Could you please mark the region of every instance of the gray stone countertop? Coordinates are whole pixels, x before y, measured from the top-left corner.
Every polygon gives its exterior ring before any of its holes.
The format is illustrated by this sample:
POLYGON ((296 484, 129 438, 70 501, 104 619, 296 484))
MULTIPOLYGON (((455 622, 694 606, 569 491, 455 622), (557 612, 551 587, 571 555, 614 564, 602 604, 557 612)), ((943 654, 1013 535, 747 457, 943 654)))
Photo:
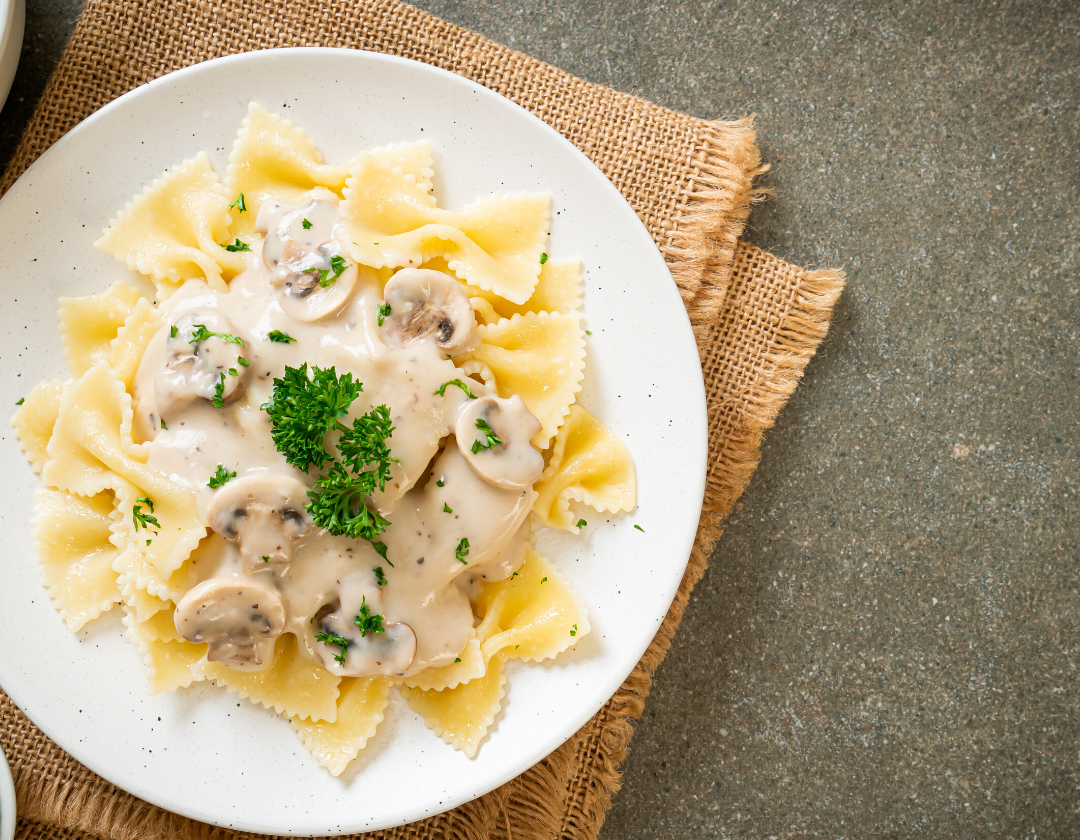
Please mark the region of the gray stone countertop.
MULTIPOLYGON (((906 2, 614 2, 421 0, 419 6, 583 77, 706 118, 754 115, 775 198, 754 210, 746 238, 800 265, 845 268, 849 282, 827 340, 765 443, 762 460, 695 592, 632 742, 623 785, 601 835, 605 838, 798 837, 1066 837, 1080 834, 1080 709, 1078 705, 1080 526, 1080 355, 1080 14, 1074 0, 1027 3, 906 2)), ((0 119, 0 160, 7 159, 76 18, 79 0, 29 0, 23 65, 0 119)))

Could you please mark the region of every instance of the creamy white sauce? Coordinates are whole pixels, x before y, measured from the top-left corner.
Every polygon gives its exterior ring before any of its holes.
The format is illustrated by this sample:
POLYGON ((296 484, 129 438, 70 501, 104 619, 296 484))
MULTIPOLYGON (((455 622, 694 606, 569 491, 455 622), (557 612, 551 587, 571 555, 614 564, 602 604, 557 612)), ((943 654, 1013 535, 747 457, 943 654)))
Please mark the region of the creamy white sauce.
MULTIPOLYGON (((212 531, 176 576, 187 588, 206 580, 258 582, 274 590, 285 606, 285 631, 296 634, 302 654, 338 674, 408 673, 452 663, 462 650, 474 625, 468 593, 475 593, 476 581, 504 579, 524 562, 528 512, 536 495, 530 487, 544 464, 528 443, 538 425, 531 414, 500 399, 503 410, 483 414, 497 420, 506 446, 483 452, 483 463, 497 464, 502 450, 519 489, 505 489, 478 475, 451 435, 463 408, 473 401, 455 385, 435 393, 447 381, 465 378, 432 336, 406 346, 378 322, 383 287, 374 271, 354 264, 337 273, 330 257, 344 255, 338 206, 314 191, 311 200, 292 205, 263 205, 255 228, 267 235, 250 243, 246 271, 234 279, 227 293, 213 292, 201 281, 189 281, 161 307, 167 322, 147 348, 135 380, 135 436, 150 443, 148 465, 192 487, 203 522, 216 492, 207 485, 220 464, 241 478, 258 475, 292 477, 310 487, 319 476, 292 468, 274 446, 268 416, 260 407, 272 398, 273 379, 304 363, 351 374, 364 385, 343 423, 379 405, 387 404, 396 431, 386 440, 394 459, 389 483, 369 502, 392 522, 380 538, 388 546, 385 560, 365 541, 336 536, 317 528, 287 545, 261 568, 244 567, 234 527, 231 542, 212 531), (362 606, 382 617, 384 632, 363 634, 351 622, 362 606), (191 344, 196 326, 242 338, 242 346, 213 336, 191 344), (349 649, 315 639, 319 631, 349 638, 349 649), (297 341, 278 344, 267 337, 275 329, 297 341), (312 279, 338 275, 327 287, 312 279), (375 568, 381 568, 386 584, 378 585, 375 568)), ((467 379, 471 392, 479 397, 496 396, 483 382, 467 379)), ((242 657, 222 663, 250 670, 268 666, 242 657)), ((195 612, 179 612, 190 634, 200 630, 195 612)), ((333 432, 324 444, 335 453, 333 432)))

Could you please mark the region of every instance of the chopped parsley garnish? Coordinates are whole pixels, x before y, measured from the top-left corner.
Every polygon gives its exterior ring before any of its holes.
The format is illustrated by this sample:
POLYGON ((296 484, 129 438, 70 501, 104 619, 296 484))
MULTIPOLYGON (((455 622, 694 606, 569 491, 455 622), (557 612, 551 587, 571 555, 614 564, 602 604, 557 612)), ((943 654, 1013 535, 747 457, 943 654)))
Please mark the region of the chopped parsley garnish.
POLYGON ((592 335, 592 332, 588 330, 585 330, 586 334, 590 336, 592 335))
POLYGON ((236 208, 239 212, 243 212, 247 211, 244 194, 241 192, 235 200, 229 205, 230 209, 236 208))
POLYGON ((451 514, 453 513, 453 509, 449 507, 448 503, 444 503, 443 511, 446 513, 451 514))
POLYGON ((328 287, 333 284, 348 267, 344 259, 340 255, 335 255, 330 258, 331 269, 312 269, 312 271, 318 271, 320 277, 319 282, 320 286, 324 287, 328 287))
POLYGON ((237 238, 236 237, 234 243, 230 244, 223 244, 220 246, 231 252, 246 252, 251 251, 251 247, 237 238))
POLYGON ((168 428, 165 421, 162 419, 160 422, 160 428, 163 430, 168 430, 168 428))
POLYGON ((478 439, 473 442, 471 449, 472 453, 477 453, 482 450, 486 450, 490 449, 495 445, 502 445, 503 443, 484 418, 477 418, 475 427, 487 437, 483 443, 478 439))
POLYGON ((195 330, 192 334, 189 344, 194 344, 214 337, 219 338, 228 343, 243 346, 243 339, 237 335, 210 331, 203 324, 194 324, 195 330))
POLYGON ((228 471, 224 465, 219 464, 214 475, 209 478, 208 487, 215 489, 219 488, 238 475, 236 471, 228 471))
POLYGON ((229 368, 228 371, 229 375, 234 376, 238 376, 238 372, 236 368, 229 368))
POLYGON ((643 533, 644 533, 644 529, 639 525, 634 524, 636 525, 632 526, 643 533))
POLYGON ((387 556, 387 548, 386 544, 380 541, 372 541, 371 544, 374 549, 388 564, 392 568, 394 567, 394 563, 390 561, 387 556))
POLYGON ((444 383, 433 393, 440 396, 444 396, 446 388, 452 385, 459 388, 471 399, 476 399, 477 397, 471 393, 468 384, 460 379, 454 379, 444 383))
POLYGON ((375 567, 373 570, 378 586, 383 586, 387 583, 386 578, 382 568, 380 567, 375 567))
POLYGON ((306 230, 311 229, 312 223, 305 217, 302 221, 302 227, 306 230))
POLYGON ((576 522, 576 527, 580 529, 581 528, 586 526, 587 525, 587 521, 583 519, 579 519, 577 523, 576 522))
POLYGON ((267 337, 271 342, 282 343, 287 343, 294 342, 298 340, 281 331, 276 329, 274 329, 268 333, 267 337))
POLYGON ((218 408, 223 408, 223 400, 225 384, 225 373, 221 372, 219 381, 215 387, 215 394, 212 400, 214 406, 218 408))
POLYGON ((381 405, 354 419, 351 428, 341 421, 364 387, 349 372, 339 377, 334 367, 324 369, 304 363, 300 368, 286 367, 282 378, 275 379, 272 398, 261 407, 268 412, 274 445, 290 464, 302 470, 312 465, 325 470, 309 492, 306 508, 316 525, 325 528, 335 535, 367 540, 385 560, 387 547, 376 539, 390 523, 384 516, 367 506, 364 497, 384 488, 393 459, 386 441, 394 431, 388 406, 381 405), (324 448, 324 438, 332 431, 340 433, 337 444, 340 460, 324 448))
POLYGON ((512 580, 520 574, 518 571, 514 571, 510 578, 510 580, 512 580))
POLYGON ((238 356, 237 359, 238 364, 245 367, 249 367, 250 363, 242 356, 238 356))
POLYGON ((540 582, 542 584, 546 582, 547 582, 548 578, 546 576, 542 578, 540 582))
POLYGON ((374 634, 385 632, 382 624, 383 620, 383 616, 378 614, 371 614, 370 608, 366 605, 366 596, 363 596, 360 614, 354 619, 354 623, 361 631, 361 636, 365 638, 368 631, 374 634))
POLYGON ((467 561, 464 559, 469 553, 469 542, 468 538, 462 538, 456 547, 455 554, 456 559, 466 565, 468 565, 467 561))
POLYGON ((577 634, 577 623, 573 624, 572 630, 570 631, 570 635, 572 636, 576 636, 577 634))
POLYGON ((178 328, 175 324, 170 327, 170 337, 175 338, 178 333, 178 328))
POLYGON ((25 398, 20 398, 16 403, 17 406, 20 406, 24 404, 25 400, 25 398))
POLYGON ((151 526, 156 530, 160 528, 160 524, 157 518, 152 515, 154 511, 154 503, 149 497, 138 497, 133 505, 132 511, 132 515, 135 531, 137 532, 141 529, 145 529, 149 530, 151 526), (143 510, 144 506, 148 509, 145 513, 143 510))
POLYGON ((385 319, 391 315, 392 310, 390 305, 386 303, 378 304, 377 311, 377 323, 380 328, 384 323, 385 319))
POLYGON ((441 479, 436 481, 436 485, 439 487, 443 487, 446 485, 445 484, 441 479))
POLYGON ((268 555, 264 555, 263 554, 262 559, 264 563, 269 563, 269 557, 268 555))
POLYGON ((462 661, 460 658, 456 658, 454 664, 457 664, 461 662, 462 661))
POLYGON ((334 660, 340 664, 344 664, 346 654, 350 643, 345 637, 337 635, 331 631, 322 630, 315 635, 316 640, 328 645, 335 645, 341 647, 341 653, 334 656, 334 660))
POLYGON ((545 253, 541 253, 539 261, 541 265, 545 264, 549 256, 545 253))

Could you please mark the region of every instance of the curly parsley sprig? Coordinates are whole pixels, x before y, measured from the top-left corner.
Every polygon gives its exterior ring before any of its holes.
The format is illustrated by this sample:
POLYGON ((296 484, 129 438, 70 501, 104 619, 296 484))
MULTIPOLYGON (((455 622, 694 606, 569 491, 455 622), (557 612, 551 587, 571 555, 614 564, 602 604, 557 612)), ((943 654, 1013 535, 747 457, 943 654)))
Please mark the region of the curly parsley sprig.
POLYGON ((357 475, 351 473, 340 463, 334 461, 325 477, 319 479, 309 493, 309 501, 306 507, 316 525, 329 531, 333 534, 373 542, 391 524, 385 517, 365 504, 364 498, 375 490, 376 480, 373 471, 363 471, 357 475))
POLYGON ((324 471, 308 494, 307 510, 316 524, 336 535, 369 541, 377 552, 393 567, 386 555, 386 546, 376 538, 391 524, 383 515, 367 506, 364 498, 385 487, 393 459, 386 441, 394 431, 388 407, 381 404, 347 425, 341 420, 364 388, 349 372, 339 376, 334 367, 324 369, 304 363, 300 368, 286 367, 282 378, 274 380, 273 398, 261 407, 268 412, 273 442, 289 463, 305 471, 312 465, 324 471), (340 461, 324 447, 325 436, 332 431, 340 433, 337 443, 340 461))
POLYGON ((339 419, 345 416, 350 405, 362 391, 362 384, 353 380, 351 372, 338 377, 334 366, 326 369, 313 366, 310 373, 305 362, 300 368, 286 367, 282 378, 275 379, 272 399, 260 407, 269 413, 275 447, 284 455, 289 463, 304 471, 311 464, 320 467, 334 458, 323 446, 325 436, 332 428, 347 433, 348 429, 339 419))

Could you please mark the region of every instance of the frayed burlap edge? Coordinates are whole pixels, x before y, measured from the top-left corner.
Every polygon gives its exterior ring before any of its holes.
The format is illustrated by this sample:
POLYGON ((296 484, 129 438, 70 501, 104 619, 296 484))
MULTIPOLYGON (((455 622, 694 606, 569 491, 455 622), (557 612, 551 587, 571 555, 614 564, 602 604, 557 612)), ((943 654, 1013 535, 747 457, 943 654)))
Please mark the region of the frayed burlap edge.
POLYGON ((754 198, 753 178, 769 169, 761 163, 752 117, 730 122, 714 121, 706 123, 697 146, 684 200, 679 207, 677 216, 660 247, 678 287, 700 345, 702 335, 719 311, 727 292, 736 244, 743 231, 754 198))

